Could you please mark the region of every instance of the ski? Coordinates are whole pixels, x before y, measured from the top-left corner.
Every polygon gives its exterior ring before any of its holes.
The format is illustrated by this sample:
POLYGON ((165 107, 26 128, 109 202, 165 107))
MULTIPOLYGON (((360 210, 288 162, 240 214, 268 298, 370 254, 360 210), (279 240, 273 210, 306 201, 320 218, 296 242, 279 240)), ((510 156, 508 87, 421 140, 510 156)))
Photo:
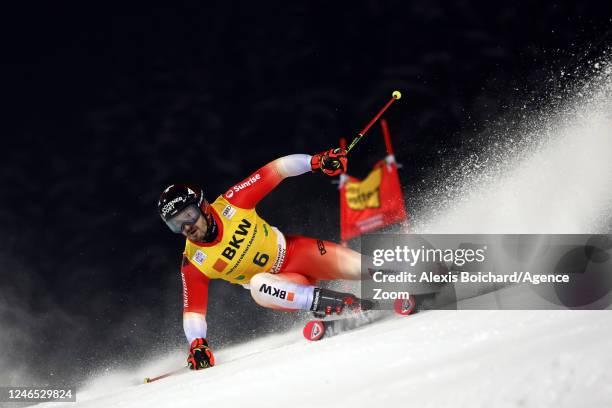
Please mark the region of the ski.
MULTIPOLYGON (((339 316, 327 319, 314 319, 307 322, 303 329, 303 334, 306 339, 310 341, 316 341, 334 336, 340 333, 360 327, 382 319, 388 316, 388 312, 379 310, 368 310, 348 315, 345 317, 339 316)), ((397 299, 394 303, 394 312, 399 315, 404 316, 414 313, 416 306, 416 300, 412 295, 407 299, 397 299)))
POLYGON ((382 319, 385 315, 382 311, 365 311, 342 318, 330 320, 325 320, 317 319, 308 321, 305 325, 303 330, 303 334, 306 339, 312 341, 317 341, 323 338, 328 338, 336 335, 340 333, 354 329, 370 323, 374 321, 382 319))

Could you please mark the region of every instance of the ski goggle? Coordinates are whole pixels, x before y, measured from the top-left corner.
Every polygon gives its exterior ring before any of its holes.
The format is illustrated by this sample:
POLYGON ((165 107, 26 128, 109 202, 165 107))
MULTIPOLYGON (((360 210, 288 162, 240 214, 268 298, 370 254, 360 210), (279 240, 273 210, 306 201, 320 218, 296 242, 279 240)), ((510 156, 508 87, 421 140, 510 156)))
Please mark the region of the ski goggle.
POLYGON ((192 225, 196 223, 199 218, 202 214, 199 208, 195 204, 191 204, 172 217, 164 220, 172 232, 179 234, 181 233, 184 226, 187 225, 192 225))

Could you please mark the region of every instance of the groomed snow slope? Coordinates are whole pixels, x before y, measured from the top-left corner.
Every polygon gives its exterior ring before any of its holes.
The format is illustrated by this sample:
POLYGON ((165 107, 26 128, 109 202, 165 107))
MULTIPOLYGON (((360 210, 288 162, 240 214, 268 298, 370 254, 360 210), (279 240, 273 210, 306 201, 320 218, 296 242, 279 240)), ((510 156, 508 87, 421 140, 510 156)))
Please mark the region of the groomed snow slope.
POLYGON ((406 318, 395 317, 315 343, 305 342, 297 330, 234 348, 218 351, 216 368, 197 372, 187 372, 149 384, 127 385, 142 378, 143 370, 129 374, 113 374, 79 393, 79 403, 64 404, 71 407, 232 407, 312 407, 367 406, 470 407, 573 407, 578 406, 603 407, 612 404, 612 354, 608 351, 612 332, 612 314, 608 311, 430 311, 406 318))

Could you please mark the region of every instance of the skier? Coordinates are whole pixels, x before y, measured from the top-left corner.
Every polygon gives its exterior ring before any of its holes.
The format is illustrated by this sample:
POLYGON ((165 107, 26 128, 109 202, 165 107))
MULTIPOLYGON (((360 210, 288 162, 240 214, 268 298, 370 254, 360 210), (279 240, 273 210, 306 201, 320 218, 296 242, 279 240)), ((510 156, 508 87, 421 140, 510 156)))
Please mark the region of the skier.
POLYGON ((309 310, 319 315, 341 314, 344 309, 357 310, 370 308, 372 304, 349 293, 341 293, 315 286, 318 280, 356 280, 360 278, 360 253, 331 242, 295 235, 286 235, 262 219, 256 212, 256 204, 285 178, 309 172, 321 172, 331 177, 346 172, 347 166, 346 150, 336 148, 315 155, 295 154, 276 159, 258 170, 209 204, 201 188, 189 185, 171 185, 162 192, 158 205, 159 214, 171 230, 186 237, 181 270, 183 286, 183 327, 190 346, 187 363, 191 369, 202 369, 214 366, 214 357, 206 339, 207 331, 206 317, 209 280, 222 279, 249 289, 252 297, 261 306, 286 311, 309 310))

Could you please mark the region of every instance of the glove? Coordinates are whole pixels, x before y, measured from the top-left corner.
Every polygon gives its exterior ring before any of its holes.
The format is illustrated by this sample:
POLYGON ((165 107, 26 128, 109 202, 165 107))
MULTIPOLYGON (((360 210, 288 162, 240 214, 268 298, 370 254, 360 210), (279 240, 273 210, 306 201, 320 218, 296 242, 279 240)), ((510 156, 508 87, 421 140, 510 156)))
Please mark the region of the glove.
POLYGON ((203 338, 197 338, 192 341, 187 361, 189 368, 193 370, 198 370, 213 367, 215 363, 214 357, 211 350, 208 346, 207 340, 203 338))
POLYGON ((313 172, 319 170, 329 176, 335 176, 347 172, 347 154, 346 150, 339 148, 331 149, 312 156, 310 164, 313 172))

